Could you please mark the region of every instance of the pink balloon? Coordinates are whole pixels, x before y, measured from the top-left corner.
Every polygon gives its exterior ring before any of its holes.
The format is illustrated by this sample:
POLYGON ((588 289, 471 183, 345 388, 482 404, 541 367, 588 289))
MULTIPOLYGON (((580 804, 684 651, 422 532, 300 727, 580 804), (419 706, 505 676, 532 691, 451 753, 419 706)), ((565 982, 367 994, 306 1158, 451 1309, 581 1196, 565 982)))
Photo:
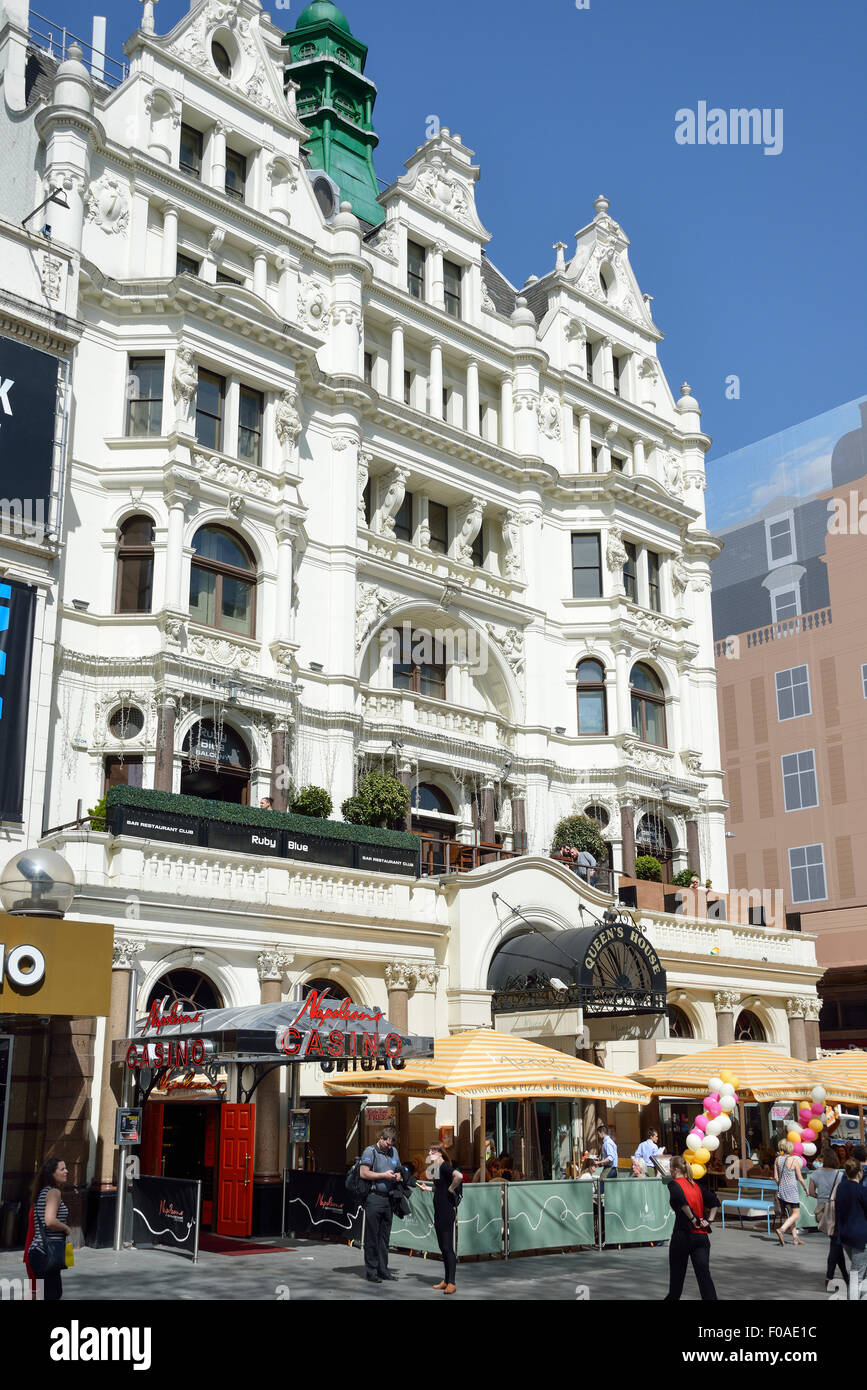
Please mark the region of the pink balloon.
POLYGON ((811 1109, 811 1117, 821 1117, 824 1113, 824 1106, 822 1102, 813 1102, 811 1109))
POLYGON ((733 1098, 736 1103, 737 1103, 739 1098, 737 1092, 733 1092, 733 1098))
POLYGON ((799 1120, 804 1128, 806 1127, 812 1117, 812 1110, 806 1107, 802 1107, 799 1111, 799 1120))
POLYGON ((808 1161, 806 1156, 801 1156, 800 1159, 802 1169, 806 1169, 808 1166, 808 1161))
POLYGON ((793 1146, 793 1150, 794 1154, 800 1157, 803 1156, 803 1152, 804 1152, 802 1143, 795 1143, 793 1146))
POLYGON ((696 1118, 694 1125, 694 1129, 702 1131, 705 1131, 708 1123, 708 1117, 703 1114, 696 1118))
POLYGON ((815 1137, 814 1132, 806 1128, 801 1131, 801 1139, 803 1143, 813 1143, 815 1137), (812 1134, 813 1138, 810 1137, 812 1134))
POLYGON ((719 1101, 709 1097, 705 1100, 704 1104, 706 1112, 713 1118, 715 1118, 719 1116, 721 1112, 721 1106, 719 1101))

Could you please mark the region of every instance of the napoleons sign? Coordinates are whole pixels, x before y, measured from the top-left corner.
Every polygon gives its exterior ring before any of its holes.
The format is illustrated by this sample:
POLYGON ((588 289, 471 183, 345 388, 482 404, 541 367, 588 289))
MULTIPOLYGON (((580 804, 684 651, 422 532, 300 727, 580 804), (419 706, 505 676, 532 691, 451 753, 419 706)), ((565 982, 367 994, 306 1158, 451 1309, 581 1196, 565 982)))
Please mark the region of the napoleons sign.
POLYGON ((364 1008, 347 999, 329 1002, 333 1007, 324 1005, 328 992, 311 990, 304 1000, 291 1026, 277 1030, 277 1049, 289 1057, 313 1061, 350 1058, 377 1058, 382 1054, 393 1061, 402 1055, 404 1038, 393 1030, 381 1035, 379 1026, 385 1021, 381 1010, 364 1008), (306 1018, 316 1025, 311 1029, 296 1026, 306 1018), (343 1031, 346 1024, 371 1026, 343 1031))

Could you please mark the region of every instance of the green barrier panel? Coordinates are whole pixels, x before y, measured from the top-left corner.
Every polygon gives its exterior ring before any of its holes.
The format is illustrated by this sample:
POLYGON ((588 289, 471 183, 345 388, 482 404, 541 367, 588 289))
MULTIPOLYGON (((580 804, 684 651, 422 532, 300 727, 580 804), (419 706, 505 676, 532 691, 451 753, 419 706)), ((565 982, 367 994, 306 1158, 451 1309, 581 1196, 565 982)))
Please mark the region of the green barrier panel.
POLYGON ((409 1199, 412 1210, 408 1218, 397 1218, 393 1221, 390 1240, 390 1247, 395 1249, 412 1250, 439 1254, 439 1248, 434 1230, 433 1211, 433 1194, 416 1189, 410 1190, 409 1199))
POLYGON ((503 1253, 503 1183, 487 1183, 474 1185, 464 1184, 463 1199, 457 1209, 457 1222, 458 1228, 457 1251, 459 1257, 503 1253))
POLYGON ((604 1246, 644 1243, 668 1239, 674 1223, 674 1215, 669 1203, 668 1184, 657 1178, 645 1179, 631 1177, 605 1181, 602 1185, 604 1190, 604 1246))
MULTIPOLYGON (((815 1208, 818 1200, 802 1193, 800 1194, 800 1215, 797 1225, 798 1229, 818 1229, 815 1214, 815 1208)), ((805 1181, 809 1182, 809 1177, 805 1174, 805 1181)))
POLYGON ((570 1246, 592 1246, 596 1244, 594 1225, 593 1183, 580 1181, 544 1181, 525 1183, 511 1183, 508 1187, 508 1224, 510 1253, 570 1246))

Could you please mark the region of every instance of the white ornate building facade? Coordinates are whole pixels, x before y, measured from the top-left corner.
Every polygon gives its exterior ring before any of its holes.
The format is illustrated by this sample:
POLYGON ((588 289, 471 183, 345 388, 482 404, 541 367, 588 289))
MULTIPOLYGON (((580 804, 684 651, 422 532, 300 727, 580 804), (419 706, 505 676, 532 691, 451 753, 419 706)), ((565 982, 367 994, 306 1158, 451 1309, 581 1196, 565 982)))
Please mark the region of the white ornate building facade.
MULTIPOLYGON (((61 538, 40 555, 52 626, 36 649, 49 685, 33 755, 40 767, 21 834, 60 849, 78 874, 77 914, 116 921, 118 974, 136 970, 139 1012, 172 969, 201 972, 223 1004, 270 999, 318 977, 407 1018, 416 1034, 490 1023, 489 963, 521 918, 491 900, 496 891, 546 929, 575 926, 580 905, 598 917, 608 900, 547 858, 556 821, 591 807, 604 825, 614 871, 631 873, 640 848, 727 886, 710 604, 710 562, 717 549, 705 526, 702 413, 686 385, 675 399, 656 356, 661 336, 629 263, 629 241, 603 199, 545 274, 514 288, 487 257, 472 150, 446 128, 411 152, 405 172, 379 193, 379 223, 354 213, 363 200, 340 161, 311 169, 305 64, 327 68, 335 127, 369 145, 372 104, 361 114, 337 90, 342 72, 360 83, 366 53, 335 6, 315 0, 288 40, 255 0, 196 0, 170 33, 157 35, 149 2, 115 79, 73 47, 49 53, 22 0, 2 0, 3 100, 3 332, 42 339, 72 370, 61 538), (66 825, 118 783, 285 807, 287 784, 325 786, 338 809, 365 768, 393 770, 409 785, 427 873, 417 880, 113 837, 66 825), (56 188, 49 239, 21 220, 56 188), (430 633, 434 646, 418 655, 414 638, 430 633)), ((657 914, 642 918, 689 1028, 672 1048, 716 1042, 718 1021, 748 998, 770 1044, 790 1048, 789 1020, 813 1009, 817 974, 812 938, 657 914)), ((109 1115, 109 1022, 94 1030, 88 1176, 111 1181, 111 1151, 98 1145, 100 1104, 109 1115)), ((638 1042, 609 1037, 609 1064, 624 1072, 639 1065, 638 1042)), ((573 1047, 575 1033, 556 1023, 532 1031, 573 1047)), ((276 1133, 256 1172, 282 1163, 276 1133)), ((302 1090, 322 1095, 321 1077, 309 1076, 302 1090)))

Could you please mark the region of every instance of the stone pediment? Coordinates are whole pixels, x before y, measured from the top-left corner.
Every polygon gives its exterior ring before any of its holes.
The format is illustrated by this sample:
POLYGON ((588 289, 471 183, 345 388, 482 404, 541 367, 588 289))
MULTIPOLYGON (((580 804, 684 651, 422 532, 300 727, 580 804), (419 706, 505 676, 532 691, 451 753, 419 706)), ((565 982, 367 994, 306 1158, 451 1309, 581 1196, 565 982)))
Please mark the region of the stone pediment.
POLYGON ((628 253, 629 241, 620 225, 607 214, 608 201, 600 196, 595 203, 597 214, 593 221, 576 233, 576 253, 565 273, 581 294, 631 319, 644 327, 654 327, 651 315, 629 261, 628 253))
POLYGON ((475 202, 475 184, 479 177, 479 167, 472 164, 472 152, 460 143, 460 138, 443 129, 439 135, 420 147, 406 164, 407 173, 401 176, 381 200, 386 207, 394 193, 408 195, 429 213, 451 222, 480 240, 487 242, 491 237, 479 219, 475 202))

